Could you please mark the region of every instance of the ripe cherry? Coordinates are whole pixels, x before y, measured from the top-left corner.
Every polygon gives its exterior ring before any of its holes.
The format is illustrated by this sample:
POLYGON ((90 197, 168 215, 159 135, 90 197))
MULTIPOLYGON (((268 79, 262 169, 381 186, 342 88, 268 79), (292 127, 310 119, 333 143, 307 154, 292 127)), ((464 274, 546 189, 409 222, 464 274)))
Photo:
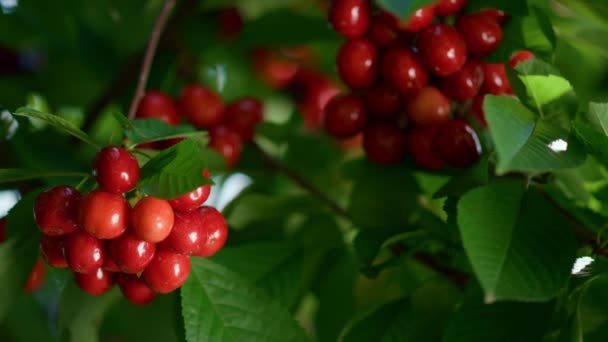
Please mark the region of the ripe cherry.
POLYGON ((247 142, 253 140, 256 125, 263 121, 263 105, 261 101, 253 97, 243 97, 232 102, 225 107, 224 123, 231 128, 241 137, 242 141, 247 142))
POLYGON ((165 239, 170 233, 174 223, 174 213, 172 208, 168 201, 149 196, 141 199, 133 208, 131 218, 132 227, 135 234, 140 238, 148 242, 156 243, 165 239))
POLYGON ((81 273, 90 273, 94 272, 104 264, 105 252, 103 242, 87 233, 79 230, 77 230, 66 237, 64 249, 65 256, 69 266, 74 272, 81 273))
POLYGON ((170 235, 160 243, 159 247, 176 253, 187 255, 191 255, 201 249, 201 246, 205 239, 203 225, 203 221, 198 211, 192 211, 188 212, 175 212, 175 223, 170 235))
MULTIPOLYGON (((190 192, 175 198, 171 199, 168 201, 172 208, 177 211, 188 212, 196 209, 200 207, 208 198, 210 194, 211 189, 211 185, 205 185, 201 186, 190 192)), ((206 168, 203 172, 203 177, 210 178, 210 173, 206 168)))
POLYGON ((315 71, 304 69, 299 72, 294 82, 298 108, 303 117, 304 127, 310 130, 317 130, 322 127, 323 117, 323 111, 328 102, 335 96, 339 94, 341 90, 334 81, 326 76, 315 71))
POLYGON ((156 244, 142 240, 137 236, 131 232, 128 232, 115 239, 109 241, 108 246, 108 255, 114 262, 117 265, 121 272, 132 274, 139 273, 143 271, 153 257, 156 250, 156 244))
POLYGON ((449 119, 450 113, 450 100, 436 88, 431 86, 426 87, 421 89, 407 101, 406 106, 409 119, 417 125, 431 125, 440 123, 449 119))
POLYGON ((93 172, 99 185, 106 191, 111 193, 120 194, 130 191, 137 183, 140 177, 140 169, 136 158, 129 152, 125 149, 113 146, 109 146, 102 149, 97 155, 93 164, 94 168, 93 172))
POLYGON ((158 249, 154 257, 143 273, 143 277, 148 285, 157 293, 169 293, 180 287, 187 279, 190 272, 191 265, 189 257, 184 255, 175 253, 162 249, 158 249))
POLYGON ((369 29, 368 35, 375 45, 381 48, 386 48, 396 43, 399 39, 399 33, 388 23, 384 20, 382 16, 376 16, 373 20, 369 29))
POLYGON ((271 87, 276 88, 282 88, 290 84, 294 79, 299 69, 299 64, 272 50, 264 48, 260 48, 253 51, 252 58, 254 71, 262 81, 271 87))
POLYGON ((378 54, 376 46, 372 42, 366 38, 359 38, 350 40, 343 44, 338 53, 337 58, 337 66, 338 72, 345 84, 352 88, 364 88, 372 85, 375 81, 377 77, 378 61, 378 54))
POLYGON ((224 245, 227 239, 228 231, 228 227, 224 217, 217 209, 208 206, 204 206, 197 210, 197 212, 202 220, 203 234, 203 239, 199 249, 194 252, 193 255, 201 257, 210 257, 220 250, 224 245))
POLYGON ((0 219, 0 243, 4 242, 6 239, 6 217, 4 217, 0 219))
POLYGON ((438 126, 434 125, 435 126, 413 126, 407 133, 407 141, 408 149, 414 161, 418 166, 431 171, 438 170, 444 167, 444 160, 433 150, 433 142, 438 126))
POLYGON ((117 278, 117 283, 124 297, 132 304, 140 306, 144 306, 148 304, 154 300, 157 294, 146 284, 144 280, 140 278, 136 275, 130 274, 119 274, 117 278))
MULTIPOLYGON (((113 259, 108 254, 108 256, 104 258, 104 263, 102 267, 105 271, 112 272, 121 272, 120 268, 118 266, 113 259)), ((110 241, 114 241, 112 240, 108 240, 105 246, 106 250, 108 250, 108 246, 110 241)))
POLYGON ((242 150, 242 141, 239 135, 232 129, 226 126, 219 126, 211 130, 210 135, 209 147, 213 149, 223 156, 228 168, 234 167, 239 161, 242 150))
POLYGON ((468 53, 473 56, 480 58, 488 55, 498 48, 502 40, 502 29, 496 21, 484 15, 477 13, 478 14, 464 15, 459 17, 456 21, 455 25, 465 42, 468 53))
POLYGON ((99 239, 113 239, 123 234, 126 230, 129 224, 129 220, 130 206, 126 199, 120 195, 114 194, 99 190, 95 190, 83 197, 79 205, 78 220, 81 228, 93 236, 99 239))
POLYGON ((237 7, 230 7, 224 9, 220 11, 219 16, 219 28, 220 36, 225 39, 231 39, 235 37, 239 34, 242 29, 243 25, 243 19, 237 7))
POLYGON ((181 120, 177 105, 171 97, 160 91, 148 91, 141 99, 138 105, 136 116, 137 118, 146 119, 159 119, 170 125, 178 125, 181 120))
POLYGON ((34 215, 38 228, 46 235, 56 236, 66 234, 72 232, 77 229, 77 211, 81 196, 77 189, 67 186, 58 186, 41 193, 36 199, 34 206, 34 215))
POLYGON ((369 160, 381 164, 395 164, 401 161, 404 157, 406 153, 406 145, 405 136, 397 126, 384 123, 375 123, 365 128, 363 139, 363 146, 369 160))
POLYGON ((442 123, 438 128, 433 143, 433 147, 437 154, 451 166, 460 168, 464 168, 470 166, 478 160, 482 152, 480 142, 476 133, 467 123, 459 119, 453 119, 442 123))
POLYGON ((388 12, 382 12, 381 17, 394 28, 401 31, 413 33, 421 30, 432 23, 435 15, 435 5, 429 5, 416 9, 413 14, 405 20, 403 20, 388 12))
POLYGON ((419 62, 415 54, 407 48, 403 47, 392 47, 384 55, 381 67, 382 74, 385 80, 395 89, 404 95, 409 95, 420 89, 426 85, 428 81, 428 74, 425 68, 419 62))
POLYGON ((90 295, 95 296, 99 296, 107 292, 111 289, 114 284, 115 279, 115 275, 113 273, 106 271, 102 268, 98 268, 98 269, 88 274, 74 273, 75 280, 77 284, 82 290, 90 295))
POLYGON ((179 105, 183 113, 190 122, 197 128, 210 128, 219 124, 223 120, 224 106, 222 99, 215 93, 211 90, 199 84, 191 84, 182 90, 179 99, 179 105))
POLYGON ((480 15, 490 18, 496 21, 498 24, 503 25, 509 20, 510 16, 510 15, 503 11, 493 8, 489 8, 491 9, 486 9, 479 12, 480 15))
POLYGON ((514 68, 518 63, 534 58, 535 56, 533 53, 527 50, 522 50, 517 52, 511 57, 509 61, 509 65, 514 68))
POLYGON ((43 264, 39 258, 34 265, 32 270, 27 279, 24 288, 25 292, 31 293, 37 291, 43 284, 46 277, 46 270, 43 264))
POLYGON ((40 248, 41 256, 48 265, 55 268, 67 268, 68 264, 66 259, 64 253, 65 236, 56 236, 42 235, 39 244, 40 248))
POLYGON ((367 119, 367 114, 362 100, 359 96, 352 94, 347 94, 334 97, 325 108, 324 123, 325 128, 329 134, 337 138, 348 138, 354 136, 362 131, 365 126, 367 119))
POLYGON ((417 43, 420 58, 430 71, 436 75, 442 77, 448 76, 460 70, 466 61, 467 57, 467 50, 466 45, 459 32, 453 27, 444 23, 433 24, 425 28, 420 32, 417 43))
POLYGON ((442 92, 454 100, 463 101, 473 98, 480 90, 484 80, 484 76, 483 69, 480 62, 475 60, 468 60, 462 68, 462 69, 455 73, 440 80, 440 88, 442 92))
POLYGON ((482 62, 482 66, 484 74, 484 81, 482 87, 482 91, 485 93, 489 93, 495 95, 509 94, 513 94, 510 84, 507 77, 505 69, 505 65, 500 63, 496 64, 482 62))
POLYGON ((475 116, 479 122, 482 126, 483 127, 487 127, 487 122, 485 118, 485 113, 483 107, 484 101, 486 94, 484 93, 480 93, 474 97, 472 104, 472 111, 475 116))
POLYGON ((379 119, 389 119, 394 118, 399 109, 401 104, 400 95, 390 87, 384 84, 380 84, 368 89, 364 95, 365 105, 370 117, 373 117, 379 119))
POLYGON ((367 30, 370 22, 371 10, 369 0, 336 0, 332 2, 329 12, 329 20, 334 30, 347 38, 356 38, 364 34, 367 30))
POLYGON ((466 4, 468 0, 440 0, 435 7, 435 15, 443 17, 449 16, 455 14, 461 10, 466 4))

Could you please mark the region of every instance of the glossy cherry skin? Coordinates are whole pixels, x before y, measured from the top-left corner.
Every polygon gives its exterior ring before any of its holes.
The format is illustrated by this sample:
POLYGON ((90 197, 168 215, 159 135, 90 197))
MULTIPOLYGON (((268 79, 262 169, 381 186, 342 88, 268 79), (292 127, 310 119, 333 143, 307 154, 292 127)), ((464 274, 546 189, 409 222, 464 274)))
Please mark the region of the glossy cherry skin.
POLYGON ((156 243, 165 239, 170 233, 174 223, 174 213, 172 208, 168 201, 149 196, 141 199, 134 207, 132 211, 131 218, 133 232, 140 238, 148 242, 156 243))
POLYGON ((368 35, 372 42, 377 46, 381 48, 386 48, 396 43, 399 39, 399 32, 389 23, 384 20, 382 16, 376 16, 373 20, 369 29, 368 35))
POLYGON ((105 257, 105 251, 103 242, 87 233, 80 230, 77 230, 66 237, 64 248, 65 256, 69 266, 75 273, 90 273, 94 272, 103 265, 105 257))
POLYGON ((139 273, 143 271, 153 257, 156 250, 156 244, 142 240, 137 236, 131 232, 128 232, 115 239, 109 241, 108 246, 108 255, 118 267, 121 272, 132 274, 139 273))
POLYGON ((146 284, 144 280, 132 274, 119 274, 117 278, 117 283, 124 297, 132 304, 140 306, 144 306, 148 304, 154 300, 157 294, 146 284))
POLYGON ((442 17, 449 16, 455 14, 461 10, 466 4, 468 0, 440 0, 435 7, 435 14, 442 17))
POLYGON ((302 69, 298 74, 294 82, 295 87, 294 92, 297 99, 297 105, 298 111, 302 114, 305 128, 314 131, 322 128, 323 122, 323 112, 325 107, 330 100, 342 92, 335 81, 316 71, 302 69))
POLYGON ((449 119, 450 113, 450 100, 436 88, 431 86, 428 86, 418 91, 417 93, 410 97, 406 103, 406 107, 409 119, 417 125, 431 125, 440 123, 449 119))
POLYGON ((507 77, 504 64, 495 64, 482 62, 482 66, 484 74, 484 81, 482 87, 482 92, 491 94, 496 95, 509 94, 513 94, 510 84, 507 77))
POLYGON ((394 90, 390 87, 384 84, 380 84, 368 89, 364 95, 365 105, 370 117, 378 119, 390 119, 395 117, 401 106, 401 98, 398 92, 394 90))
POLYGON ((352 88, 364 88, 372 85, 375 81, 377 77, 378 63, 378 54, 376 46, 372 42, 366 38, 359 38, 350 40, 343 44, 338 53, 337 58, 337 67, 339 75, 346 85, 352 88))
POLYGON ((27 279, 24 288, 25 292, 31 293, 37 291, 43 284, 46 278, 46 270, 44 265, 39 258, 34 265, 32 270, 27 279))
POLYGON ((511 57, 509 61, 509 65, 513 68, 519 63, 530 59, 535 58, 535 55, 531 52, 527 50, 522 50, 517 52, 511 57))
POLYGON ((434 10, 435 5, 429 5, 416 9, 413 14, 405 20, 403 20, 388 12, 382 12, 381 17, 395 29, 406 32, 414 33, 419 31, 432 23, 435 13, 434 14, 435 8, 434 10))
POLYGON ((482 66, 480 62, 475 60, 468 60, 462 68, 462 69, 455 73, 440 80, 440 88, 444 94, 454 100, 463 101, 473 98, 481 89, 484 79, 484 75, 482 66))
POLYGON ((216 126, 222 121, 224 112, 224 104, 221 98, 211 90, 199 84, 191 84, 182 90, 179 99, 179 105, 183 113, 192 125, 198 128, 210 128, 216 126))
POLYGON ((77 212, 81 196, 77 189, 67 186, 58 186, 41 193, 36 199, 34 206, 34 217, 37 225, 43 234, 53 236, 57 236, 67 234, 77 229, 77 212))
POLYGON ((406 151, 406 143, 404 134, 401 131, 396 125, 381 123, 374 123, 365 128, 363 139, 363 146, 368 159, 376 163, 387 165, 399 163, 405 157, 406 151))
POLYGON ((192 211, 188 212, 175 212, 175 223, 170 235, 160 243, 159 247, 176 253, 187 255, 191 255, 200 250, 205 238, 203 226, 203 221, 198 211, 192 211))
POLYGON ((211 130, 210 135, 209 147, 213 149, 223 156, 228 168, 234 167, 238 162, 241 155, 243 143, 239 135, 232 129, 226 126, 219 126, 211 130))
POLYGON ((479 159, 482 151, 480 142, 476 133, 467 123, 459 119, 452 119, 441 124, 437 129, 433 143, 433 148, 438 155, 445 160, 448 165, 459 168, 469 167, 479 159))
POLYGON ((237 7, 230 7, 222 10, 219 14, 219 28, 220 36, 225 39, 231 39, 235 37, 239 34, 242 29, 243 25, 243 19, 237 7))
POLYGON ((429 76, 426 70, 418 60, 415 54, 407 48, 403 47, 393 47, 386 52, 382 60, 381 70, 384 78, 392 87, 404 95, 410 95, 423 87, 427 84, 429 76))
POLYGON ((264 48, 257 48, 252 54, 253 68, 259 78, 268 85, 273 88, 283 88, 290 84, 294 79, 299 69, 299 65, 298 63, 283 56, 277 52, 264 48))
POLYGON ((139 102, 136 114, 136 118, 147 119, 159 119, 170 125, 179 125, 181 120, 177 105, 171 97, 160 91, 148 91, 139 102))
POLYGON ((130 191, 138 183, 140 176, 140 169, 136 158, 129 152, 122 148, 110 146, 102 149, 97 155, 93 164, 94 167, 93 172, 101 188, 108 192, 116 194, 121 194, 130 191))
POLYGON ((364 34, 367 30, 369 26, 371 14, 371 10, 369 0, 336 0, 333 1, 329 10, 329 21, 334 30, 345 37, 350 38, 356 38, 364 34))
MULTIPOLYGON (((196 209, 200 207, 208 198, 210 194, 211 190, 211 185, 204 185, 190 192, 175 198, 171 199, 168 201, 171 206, 174 210, 184 212, 188 212, 196 209)), ((210 173, 206 168, 203 172, 203 177, 210 178, 210 173)))
POLYGON ((0 219, 0 243, 4 242, 6 239, 6 217, 4 217, 0 219))
POLYGON ((456 21, 455 26, 460 33, 466 44, 467 50, 471 56, 479 58, 485 57, 497 49, 502 41, 502 29, 498 23, 494 20, 481 14, 461 15, 456 21))
POLYGON ((113 239, 123 234, 126 230, 129 224, 130 206, 126 199, 120 195, 114 194, 99 190, 95 190, 83 197, 80 203, 78 215, 80 227, 93 236, 99 239, 113 239))
POLYGON ((477 95, 473 98, 472 105, 472 111, 475 116, 481 125, 483 127, 487 127, 487 122, 485 118, 485 112, 483 108, 484 100, 486 95, 485 93, 481 93, 477 95))
POLYGON ((221 212, 214 208, 209 206, 204 206, 197 210, 197 211, 202 220, 203 234, 203 241, 198 250, 193 253, 194 256, 205 257, 209 257, 215 254, 224 246, 228 236, 228 227, 225 219, 221 212))
POLYGON ((503 25, 510 19, 510 15, 503 11, 493 8, 489 8, 491 9, 486 9, 479 12, 479 15, 481 15, 492 19, 496 21, 498 24, 503 25))
POLYGON ((143 273, 143 277, 150 288, 159 293, 169 293, 180 287, 187 280, 191 266, 189 257, 184 255, 175 253, 162 249, 158 249, 154 257, 143 273))
POLYGON ((427 170, 432 171, 438 170, 443 168, 445 164, 444 160, 433 150, 433 142, 438 126, 415 126, 408 130, 406 137, 408 149, 411 156, 415 163, 420 167, 427 170))
POLYGON ((361 132, 365 126, 367 119, 367 115, 363 101, 359 96, 352 94, 347 94, 334 97, 328 104, 325 109, 324 121, 324 125, 327 132, 334 137, 342 139, 352 137, 361 132))
POLYGON ((50 266, 56 268, 67 268, 68 264, 64 254, 65 236, 56 236, 42 235, 40 241, 39 247, 40 247, 41 256, 46 263, 50 266))
POLYGON ((74 273, 75 280, 78 286, 85 292, 90 295, 95 296, 99 296, 107 292, 111 289, 114 284, 115 280, 115 274, 107 271, 101 268, 99 268, 94 271, 88 274, 84 274, 74 273))
POLYGON ((459 32, 453 27, 444 23, 433 24, 420 31, 417 43, 418 52, 421 60, 431 72, 440 77, 445 77, 457 72, 465 64, 467 57, 467 50, 466 45, 459 32))
POLYGON ((252 97, 242 97, 228 104, 225 109, 225 114, 224 123, 235 131, 245 143, 253 140, 256 125, 263 121, 263 104, 259 99, 252 97))

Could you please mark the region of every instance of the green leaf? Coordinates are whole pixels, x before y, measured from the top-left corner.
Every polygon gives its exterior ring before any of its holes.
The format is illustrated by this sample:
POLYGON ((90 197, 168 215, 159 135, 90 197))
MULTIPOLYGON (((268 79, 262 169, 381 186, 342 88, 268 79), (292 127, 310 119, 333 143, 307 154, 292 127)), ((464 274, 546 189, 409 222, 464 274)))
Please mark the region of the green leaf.
POLYGON ((202 175, 206 165, 202 157, 200 148, 195 141, 191 139, 187 139, 158 154, 144 165, 141 171, 141 179, 138 185, 142 191, 151 196, 168 199, 176 197, 191 191, 202 185, 211 184, 211 180, 202 175))
POLYGON ((86 177, 91 175, 81 172, 74 172, 52 171, 40 171, 21 169, 0 169, 0 183, 8 183, 26 180, 36 179, 40 179, 52 177, 86 177))
POLYGON ((270 299, 260 290, 256 288, 240 277, 224 267, 205 259, 193 258, 190 277, 181 288, 183 313, 185 325, 186 338, 187 342, 211 341, 310 341, 304 331, 285 309, 270 299))
POLYGON ((172 126, 159 119, 138 119, 131 121, 130 128, 125 128, 125 134, 132 145, 138 145, 143 143, 183 137, 196 138, 200 140, 200 144, 206 145, 208 141, 206 131, 197 131, 194 127, 190 125, 172 126))
POLYGON ((484 109, 490 132, 494 142, 498 159, 496 170, 497 174, 504 174, 512 171, 531 172, 539 173, 577 167, 583 163, 586 156, 583 148, 577 140, 572 138, 564 128, 550 123, 538 117, 516 99, 509 97, 487 95, 484 101, 484 109))
POLYGON ((422 7, 431 4, 435 2, 434 0, 376 0, 376 3, 383 9, 392 13, 396 16, 405 19, 409 18, 413 13, 413 12, 422 7))
POLYGON ((452 196, 459 196, 472 189, 487 184, 489 181, 489 155, 485 155, 477 163, 463 171, 459 174, 451 178, 450 181, 440 188, 433 196, 433 198, 440 198, 452 196))
POLYGON ((528 14, 528 6, 526 0, 468 0, 466 8, 468 12, 476 12, 483 9, 492 8, 496 8, 504 11, 514 16, 522 16, 528 14))
POLYGON ((51 333, 48 321, 49 319, 41 304, 38 302, 36 298, 28 293, 18 294, 16 301, 11 308, 11 314, 7 315, 0 325, 0 341, 24 342, 53 341, 55 340, 51 333))
POLYGON ((587 151, 589 153, 596 157, 599 161, 605 165, 608 165, 608 136, 599 132, 591 125, 580 120, 577 120, 572 123, 573 133, 574 136, 580 144, 582 144, 587 151))
POLYGON ((608 277, 605 273, 588 280, 575 291, 571 297, 571 301, 574 307, 573 319, 578 322, 579 333, 583 335, 593 334, 596 332, 604 330, 608 327, 608 296, 605 290, 608 285, 608 277))
POLYGON ((574 261, 576 246, 572 228, 566 219, 535 190, 525 191, 521 182, 516 180, 503 180, 473 190, 462 197, 458 204, 458 225, 461 232, 464 247, 475 274, 485 292, 485 300, 489 303, 499 300, 543 301, 553 298, 569 279, 571 267, 574 261))
MULTIPOLYGON (((500 45, 486 60, 496 63, 504 63, 509 60, 512 54, 520 50, 530 50, 538 57, 549 60, 552 55, 554 47, 552 42, 545 32, 545 19, 539 19, 534 16, 528 16, 524 17, 513 17, 507 22, 503 28, 503 39, 500 45)), ((518 1, 513 1, 505 0, 515 4, 518 1)), ((479 0, 482 1, 487 4, 486 0, 479 0)))
POLYGON ((100 150, 100 146, 91 138, 84 132, 77 127, 71 122, 59 116, 51 114, 40 112, 30 108, 19 108, 16 112, 12 113, 15 115, 38 119, 43 121, 63 132, 69 134, 94 147, 100 150))
POLYGON ((604 135, 608 136, 608 103, 593 103, 593 102, 589 104, 589 108, 588 113, 586 117, 591 124, 595 127, 598 132, 604 133, 604 135))

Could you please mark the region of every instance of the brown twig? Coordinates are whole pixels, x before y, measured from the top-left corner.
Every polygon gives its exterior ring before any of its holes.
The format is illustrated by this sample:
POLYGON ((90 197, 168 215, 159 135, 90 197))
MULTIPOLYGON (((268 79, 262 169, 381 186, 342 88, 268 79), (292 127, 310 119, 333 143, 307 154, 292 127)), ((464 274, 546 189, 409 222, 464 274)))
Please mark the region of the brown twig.
POLYGON ((449 279, 460 288, 465 288, 469 278, 468 274, 454 269, 437 261, 433 255, 423 252, 416 252, 413 257, 416 260, 431 269, 437 273, 445 275, 449 279))

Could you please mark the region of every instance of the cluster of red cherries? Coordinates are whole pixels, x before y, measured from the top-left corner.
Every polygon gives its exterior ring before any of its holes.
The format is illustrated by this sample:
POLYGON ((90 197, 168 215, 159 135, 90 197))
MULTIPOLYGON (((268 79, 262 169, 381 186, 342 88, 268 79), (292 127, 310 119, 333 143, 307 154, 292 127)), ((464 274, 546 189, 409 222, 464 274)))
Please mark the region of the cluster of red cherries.
MULTIPOLYGON (((209 147, 215 150, 223 156, 227 166, 231 168, 237 164, 241 155, 243 143, 249 142, 253 139, 256 125, 263 121, 263 104, 259 99, 252 97, 244 97, 236 99, 228 104, 224 103, 220 96, 205 86, 198 84, 190 84, 184 88, 176 101, 167 94, 160 91, 148 91, 139 102, 136 118, 152 118, 161 120, 170 125, 179 125, 182 121, 182 114, 195 128, 209 130, 210 136, 209 147)), ((181 140, 179 138, 170 140, 146 144, 139 147, 157 149, 163 149, 181 140)))
MULTIPOLYGON (((35 201, 34 214, 36 223, 43 234, 40 243, 41 256, 50 267, 71 269, 79 287, 88 294, 99 295, 106 293, 117 283, 125 298, 133 304, 142 305, 150 303, 158 293, 169 293, 180 287, 186 280, 190 271, 190 256, 209 257, 222 248, 226 242, 228 230, 226 222, 222 214, 214 208, 203 205, 210 193, 210 185, 200 186, 190 192, 169 200, 148 196, 140 197, 134 189, 140 177, 140 169, 136 158, 125 149, 113 145, 102 149, 97 155, 93 164, 93 173, 100 187, 84 195, 71 186, 56 186, 40 194, 35 201), (127 192, 134 206, 127 199, 127 192)), ((210 176, 208 172, 201 170, 201 178, 210 176)))
MULTIPOLYGON (((403 20, 385 11, 373 8, 369 0, 334 0, 329 11, 329 20, 334 30, 349 39, 341 46, 337 56, 337 69, 340 77, 352 92, 333 97, 325 107, 324 126, 329 135, 342 139, 363 133, 363 147, 369 160, 382 164, 400 163, 408 153, 419 167, 429 170, 437 170, 447 166, 461 168, 469 166, 478 160, 482 152, 481 144, 475 131, 468 123, 463 113, 473 113, 482 128, 486 125, 483 112, 483 99, 486 94, 501 95, 513 94, 506 75, 504 64, 494 64, 480 60, 497 49, 502 41, 502 26, 509 18, 507 14, 497 9, 488 9, 469 14, 460 14, 467 0, 442 0, 418 9, 407 19, 403 20), (454 25, 449 24, 443 19, 454 15, 454 25)), ((534 57, 529 51, 521 51, 511 58, 510 65, 534 57)))

